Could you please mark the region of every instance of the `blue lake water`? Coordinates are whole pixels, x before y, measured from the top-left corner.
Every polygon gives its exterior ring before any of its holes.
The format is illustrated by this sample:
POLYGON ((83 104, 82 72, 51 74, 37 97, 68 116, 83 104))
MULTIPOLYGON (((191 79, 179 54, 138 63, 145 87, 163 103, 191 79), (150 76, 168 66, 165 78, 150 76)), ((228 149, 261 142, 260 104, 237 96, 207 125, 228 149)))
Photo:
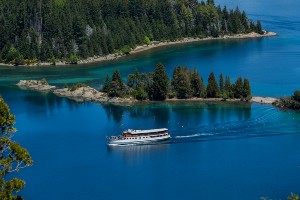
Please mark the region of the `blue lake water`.
POLYGON ((16 117, 18 131, 14 138, 29 150, 34 160, 34 165, 19 172, 18 176, 26 181, 26 187, 22 192, 26 199, 168 199, 260 199, 263 195, 275 199, 284 199, 291 192, 300 193, 300 113, 296 112, 279 110, 270 105, 265 105, 242 103, 164 103, 142 104, 134 106, 122 106, 88 103, 77 103, 54 95, 22 90, 12 85, 22 79, 39 79, 45 77, 50 83, 60 85, 67 83, 85 82, 99 88, 107 73, 111 74, 115 69, 119 69, 124 78, 136 68, 143 72, 152 71, 158 62, 162 62, 171 75, 174 66, 179 65, 195 66, 206 79, 211 71, 228 75, 234 79, 241 75, 250 79, 254 95, 275 96, 290 95, 295 90, 300 88, 300 28, 299 1, 294 0, 284 1, 235 1, 221 0, 216 2, 233 8, 237 5, 248 12, 253 19, 261 19, 265 28, 280 35, 273 38, 202 42, 185 45, 178 45, 145 52, 116 61, 86 66, 29 68, 17 67, 13 70, 6 67, 0 67, 0 92, 16 117), (108 148, 105 139, 106 135, 118 134, 124 129, 131 128, 142 129, 162 127, 170 129, 172 138, 169 142, 155 145, 108 148))

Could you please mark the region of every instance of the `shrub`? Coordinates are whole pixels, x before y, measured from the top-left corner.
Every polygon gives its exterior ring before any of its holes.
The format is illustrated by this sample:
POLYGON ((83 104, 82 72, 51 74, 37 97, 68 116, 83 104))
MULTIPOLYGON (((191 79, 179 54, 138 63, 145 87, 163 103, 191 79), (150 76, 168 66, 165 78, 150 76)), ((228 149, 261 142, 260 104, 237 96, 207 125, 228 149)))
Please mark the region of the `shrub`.
POLYGON ((300 103, 300 90, 298 90, 294 92, 294 94, 293 99, 298 102, 300 103))
POLYGON ((46 79, 44 78, 39 81, 40 83, 40 84, 44 85, 48 85, 48 83, 46 79))
POLYGON ((122 53, 125 54, 130 54, 131 49, 130 46, 126 45, 127 46, 123 46, 121 50, 122 53))
POLYGON ((78 64, 79 59, 76 54, 71 54, 69 59, 69 63, 72 64, 78 64))
POLYGON ((74 91, 82 87, 86 87, 87 85, 82 83, 78 83, 74 85, 73 85, 70 90, 70 91, 74 91))

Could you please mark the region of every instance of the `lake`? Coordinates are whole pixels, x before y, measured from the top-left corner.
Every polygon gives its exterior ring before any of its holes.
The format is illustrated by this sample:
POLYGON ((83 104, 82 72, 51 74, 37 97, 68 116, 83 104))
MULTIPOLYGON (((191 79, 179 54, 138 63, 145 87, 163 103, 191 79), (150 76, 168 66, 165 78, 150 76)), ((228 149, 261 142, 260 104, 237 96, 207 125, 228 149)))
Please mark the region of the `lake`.
POLYGON ((291 192, 300 193, 300 112, 282 111, 270 105, 243 103, 214 103, 194 102, 141 104, 134 106, 121 106, 105 104, 79 103, 49 94, 42 94, 38 92, 22 90, 12 85, 23 79, 40 79, 45 77, 52 84, 60 85, 84 82, 96 88, 100 87, 106 75, 118 68, 124 78, 136 68, 141 72, 151 72, 159 62, 164 63, 170 76, 175 65, 183 65, 191 68, 195 66, 206 80, 211 70, 217 74, 229 75, 233 80, 240 76, 250 78, 254 95, 275 97, 292 94, 294 90, 299 89, 300 71, 300 15, 298 11, 300 2, 295 0, 283 1, 236 1, 220 0, 215 2, 234 8, 237 4, 241 9, 245 9, 252 19, 261 19, 263 25, 266 29, 279 33, 277 37, 258 39, 215 41, 208 41, 162 48, 148 51, 116 61, 85 66, 28 68, 24 67, 0 67, 0 93, 9 105, 12 113, 16 115, 16 126, 18 130, 14 138, 30 151, 35 164, 31 167, 22 170, 16 175, 26 181, 26 187, 21 193, 27 199, 169 199, 259 199, 264 196, 273 199, 285 199, 291 192), (105 136, 119 134, 122 130, 130 128, 139 129, 157 128, 168 127, 172 136, 169 142, 153 145, 108 148, 106 144, 105 136))

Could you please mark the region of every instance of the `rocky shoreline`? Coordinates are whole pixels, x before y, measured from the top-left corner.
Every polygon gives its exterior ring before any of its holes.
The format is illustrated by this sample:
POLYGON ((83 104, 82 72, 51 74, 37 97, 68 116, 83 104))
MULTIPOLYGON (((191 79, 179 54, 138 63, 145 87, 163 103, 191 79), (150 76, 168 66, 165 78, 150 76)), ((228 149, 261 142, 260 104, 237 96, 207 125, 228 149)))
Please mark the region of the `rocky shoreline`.
MULTIPOLYGON (((180 40, 174 41, 152 41, 150 45, 142 45, 138 46, 130 52, 131 55, 152 49, 167 46, 178 44, 183 44, 196 42, 203 41, 217 40, 238 39, 247 39, 254 38, 271 37, 276 36, 278 35, 274 32, 270 32, 264 31, 264 34, 260 34, 253 32, 245 34, 240 34, 228 35, 220 36, 216 38, 212 37, 202 38, 184 38, 180 40)), ((86 59, 78 61, 78 64, 90 64, 108 61, 116 60, 124 57, 128 55, 127 54, 117 53, 113 53, 115 54, 111 54, 103 56, 96 56, 90 57, 86 59)), ((49 62, 41 62, 43 63, 37 63, 26 66, 50 66, 53 64, 49 62)), ((60 66, 71 65, 70 63, 63 61, 58 61, 55 65, 60 66)), ((12 66, 14 65, 10 64, 0 63, 0 66, 12 66)))
POLYGON ((56 86, 49 85, 46 80, 42 80, 44 79, 40 80, 20 80, 16 85, 20 87, 21 88, 27 89, 40 91, 41 92, 45 92, 52 91, 56 89, 56 86))
MULTIPOLYGON (((124 104, 145 103, 153 102, 148 100, 144 101, 140 101, 135 99, 131 97, 131 98, 108 97, 106 93, 100 92, 93 88, 89 86, 85 85, 81 85, 77 87, 57 89, 56 86, 49 85, 46 81, 42 79, 43 80, 20 80, 16 85, 20 87, 20 88, 34 90, 42 92, 52 92, 56 95, 60 97, 65 97, 74 100, 78 102, 84 102, 88 101, 98 103, 105 103, 124 104)), ((161 102, 246 102, 240 99, 233 99, 213 98, 201 98, 179 99, 175 98, 173 99, 167 99, 161 102)), ((276 98, 266 97, 251 97, 253 98, 247 102, 253 102, 263 104, 274 104, 277 100, 276 98)))

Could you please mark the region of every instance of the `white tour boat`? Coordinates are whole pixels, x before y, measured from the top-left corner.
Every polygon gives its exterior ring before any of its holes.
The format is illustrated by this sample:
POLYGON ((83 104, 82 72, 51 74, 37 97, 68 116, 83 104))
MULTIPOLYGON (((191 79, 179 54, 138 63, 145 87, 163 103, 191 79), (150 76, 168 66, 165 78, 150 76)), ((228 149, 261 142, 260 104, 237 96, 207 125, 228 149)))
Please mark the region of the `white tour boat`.
POLYGON ((142 144, 156 142, 166 140, 170 138, 171 137, 166 128, 162 128, 160 129, 140 130, 135 130, 129 129, 123 132, 122 135, 118 136, 113 136, 107 137, 108 141, 108 145, 123 145, 138 144, 142 144))

